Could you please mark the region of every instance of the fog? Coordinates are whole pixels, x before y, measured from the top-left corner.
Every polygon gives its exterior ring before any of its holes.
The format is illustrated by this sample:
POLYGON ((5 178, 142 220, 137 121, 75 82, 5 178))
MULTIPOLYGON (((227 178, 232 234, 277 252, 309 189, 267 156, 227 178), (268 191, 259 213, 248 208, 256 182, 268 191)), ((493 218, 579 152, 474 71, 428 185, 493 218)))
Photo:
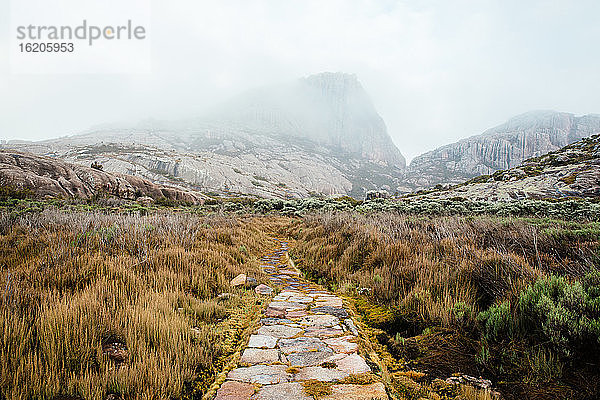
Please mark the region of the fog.
MULTIPOLYGON (((152 22, 146 31, 153 52, 150 72, 127 74, 46 74, 28 75, 11 72, 8 57, 0 57, 0 139, 36 140, 77 133, 97 124, 118 122, 129 123, 148 118, 173 120, 193 117, 241 92, 264 85, 286 82, 315 73, 326 71, 355 73, 387 125, 390 136, 408 160, 427 150, 480 132, 518 114, 535 109, 551 109, 579 114, 600 113, 600 23, 600 1, 421 1, 359 0, 241 1, 152 1, 152 22)), ((0 0, 0 46, 6 55, 9 44, 9 1, 0 0)))

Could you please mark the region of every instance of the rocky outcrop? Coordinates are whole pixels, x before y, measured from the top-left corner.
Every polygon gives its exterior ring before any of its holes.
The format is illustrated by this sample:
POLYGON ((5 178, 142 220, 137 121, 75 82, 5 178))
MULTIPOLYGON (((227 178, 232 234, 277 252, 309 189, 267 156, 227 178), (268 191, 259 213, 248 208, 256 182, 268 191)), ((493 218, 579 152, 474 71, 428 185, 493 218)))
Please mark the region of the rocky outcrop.
POLYGON ((255 90, 231 101, 198 120, 163 123, 147 121, 133 128, 102 128, 83 134, 35 143, 9 143, 2 147, 46 155, 87 166, 98 160, 108 171, 141 177, 162 185, 185 187, 189 190, 236 196, 240 194, 271 198, 300 198, 314 194, 331 195, 350 195, 360 198, 369 190, 384 189, 393 192, 403 174, 404 159, 389 137, 385 126, 356 77, 346 74, 326 73, 305 78, 291 84, 255 90))
POLYGON ((408 190, 430 187, 440 184, 456 184, 477 176, 518 166, 526 159, 554 151, 573 142, 600 132, 600 115, 589 115, 578 117, 572 114, 549 111, 534 111, 515 117, 503 124, 487 131, 480 135, 471 137, 424 154, 414 159, 408 168, 403 184, 408 190))
POLYGON ((484 175, 450 189, 437 191, 423 195, 428 198, 463 198, 471 200, 500 201, 507 201, 521 199, 535 199, 585 197, 600 197, 600 135, 595 135, 589 138, 585 138, 554 152, 527 160, 517 167, 506 170, 498 171, 491 175, 484 175))
POLYGON ((83 198, 87 199, 97 195, 109 195, 127 199, 134 199, 144 197, 149 197, 155 200, 164 199, 192 203, 202 203, 202 196, 198 194, 176 188, 157 185, 145 179, 133 176, 106 172, 92 168, 74 164, 70 164, 60 160, 31 154, 12 151, 0 151, 0 185, 15 190, 28 190, 41 197, 83 198))

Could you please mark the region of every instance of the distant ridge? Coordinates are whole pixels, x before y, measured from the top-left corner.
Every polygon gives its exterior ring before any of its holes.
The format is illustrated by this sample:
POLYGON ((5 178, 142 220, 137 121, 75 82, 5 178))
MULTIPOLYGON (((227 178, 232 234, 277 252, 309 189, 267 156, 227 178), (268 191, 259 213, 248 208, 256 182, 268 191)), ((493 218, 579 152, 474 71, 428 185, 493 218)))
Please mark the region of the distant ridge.
POLYGON ((406 191, 446 184, 456 184, 474 177, 517 166, 527 159, 553 151, 583 138, 600 133, 600 114, 591 114, 578 117, 573 114, 546 110, 528 112, 512 118, 505 123, 479 134, 439 148, 416 157, 408 167, 403 183, 406 191))

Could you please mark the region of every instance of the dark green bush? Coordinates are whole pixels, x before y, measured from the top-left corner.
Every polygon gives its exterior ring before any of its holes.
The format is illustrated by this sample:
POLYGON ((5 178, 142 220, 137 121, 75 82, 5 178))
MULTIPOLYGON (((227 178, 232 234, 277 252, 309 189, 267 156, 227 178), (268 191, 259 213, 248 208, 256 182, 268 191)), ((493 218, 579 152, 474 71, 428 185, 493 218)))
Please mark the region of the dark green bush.
POLYGON ((539 279, 520 293, 515 309, 511 311, 511 305, 508 301, 492 306, 487 310, 479 314, 477 319, 480 324, 483 339, 490 342, 498 342, 515 339, 521 339, 534 343, 546 343, 552 350, 565 357, 578 356, 589 357, 599 353, 600 349, 600 271, 594 270, 579 281, 571 281, 561 276, 551 276, 539 279))
POLYGON ((492 342, 510 338, 513 336, 514 326, 514 321, 511 314, 510 302, 506 301, 497 305, 493 305, 483 312, 479 313, 477 320, 482 326, 482 335, 485 340, 492 342))
POLYGON ((570 282, 565 277, 557 276, 552 276, 538 280, 534 285, 528 287, 520 294, 518 308, 520 324, 520 329, 523 333, 537 335, 550 342, 556 351, 566 356, 572 355, 582 350, 598 352, 600 343, 600 272, 594 271, 585 276, 581 281, 570 282))

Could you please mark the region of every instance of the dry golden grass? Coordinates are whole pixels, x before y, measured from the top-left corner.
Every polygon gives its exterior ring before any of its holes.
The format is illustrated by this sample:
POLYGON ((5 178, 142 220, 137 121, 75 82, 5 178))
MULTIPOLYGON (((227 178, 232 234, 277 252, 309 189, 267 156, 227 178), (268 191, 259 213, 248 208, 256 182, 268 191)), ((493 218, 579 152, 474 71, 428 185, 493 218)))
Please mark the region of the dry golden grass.
POLYGON ((226 300, 217 299, 218 293, 231 291, 228 281, 240 272, 251 273, 261 280, 257 257, 274 246, 267 233, 282 223, 276 219, 239 219, 221 216, 199 217, 185 214, 161 213, 150 216, 107 215, 98 213, 69 213, 49 209, 39 213, 16 217, 6 212, 0 214, 0 390, 6 399, 69 397, 100 400, 112 392, 128 399, 150 399, 179 398, 205 389, 236 342, 247 321, 256 298, 238 289, 238 295, 226 300), (111 347, 125 351, 110 352, 111 347))
POLYGON ((363 215, 355 213, 321 213, 307 217, 290 229, 290 235, 298 239, 294 254, 303 270, 316 280, 320 279, 334 288, 354 294, 357 288, 369 288, 370 299, 385 305, 380 311, 372 303, 373 317, 387 323, 393 315, 382 315, 390 305, 400 310, 411 323, 429 323, 444 327, 456 326, 473 319, 477 312, 488 307, 499 299, 508 298, 539 277, 551 272, 565 275, 578 276, 589 270, 597 243, 590 246, 589 240, 571 240, 567 242, 543 232, 561 223, 550 222, 538 226, 530 222, 517 219, 450 217, 418 217, 387 213, 372 215, 363 215))
MULTIPOLYGON (((563 375, 552 358, 529 361, 540 365, 535 373, 527 373, 527 359, 522 357, 530 351, 525 342, 503 343, 488 351, 493 353, 493 363, 485 363, 477 315, 494 304, 505 301, 517 304, 523 289, 538 279, 554 274, 576 279, 600 265, 600 227, 597 223, 490 217, 425 217, 401 215, 396 213, 363 214, 342 212, 324 213, 310 215, 292 224, 288 232, 296 241, 293 252, 297 265, 312 279, 348 296, 360 317, 374 332, 374 336, 396 359, 385 363, 393 375, 397 393, 406 398, 439 398, 441 392, 427 384, 433 378, 445 378, 456 372, 477 376, 483 375, 497 383, 506 398, 557 398, 575 392, 586 398, 585 386, 598 387, 597 368, 578 365, 563 375), (419 383, 402 372, 410 368, 428 373, 419 383), (537 382, 541 379, 548 382, 545 388, 537 382)), ((464 398, 490 398, 490 393, 465 390, 460 395, 464 398)))

